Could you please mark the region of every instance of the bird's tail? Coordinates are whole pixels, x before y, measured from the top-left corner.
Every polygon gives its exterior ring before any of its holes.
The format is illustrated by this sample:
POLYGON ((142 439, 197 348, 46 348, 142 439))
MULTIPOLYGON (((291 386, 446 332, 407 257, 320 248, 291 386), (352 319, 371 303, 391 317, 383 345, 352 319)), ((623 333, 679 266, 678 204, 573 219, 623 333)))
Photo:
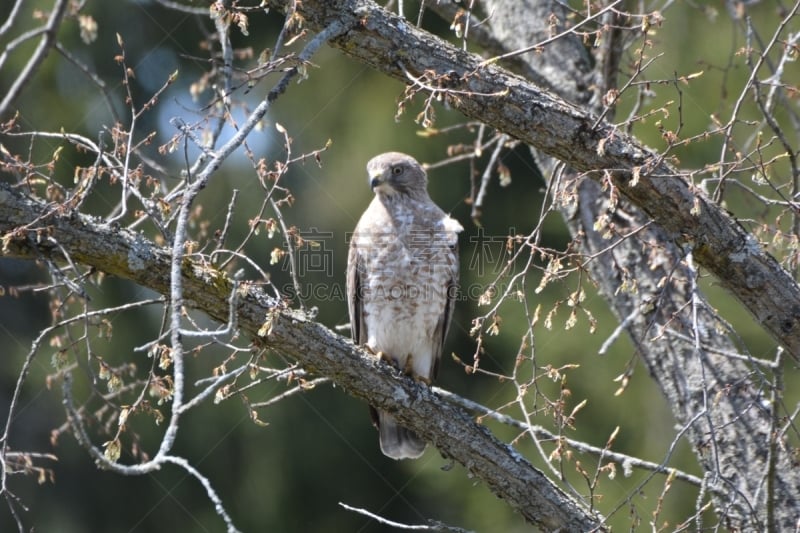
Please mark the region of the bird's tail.
POLYGON ((378 426, 380 446, 382 452, 387 456, 394 459, 411 459, 420 457, 425 450, 426 444, 417 434, 403 427, 398 425, 394 417, 383 411, 378 411, 378 426))

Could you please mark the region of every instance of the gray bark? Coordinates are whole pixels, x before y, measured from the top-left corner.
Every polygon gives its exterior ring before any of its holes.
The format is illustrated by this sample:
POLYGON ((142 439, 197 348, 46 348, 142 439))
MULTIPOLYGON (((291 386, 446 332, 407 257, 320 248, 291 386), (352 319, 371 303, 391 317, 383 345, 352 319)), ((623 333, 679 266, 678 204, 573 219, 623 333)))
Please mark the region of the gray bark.
MULTIPOLYGON (((237 324, 243 332, 270 348, 294 358, 310 373, 326 376, 353 396, 363 399, 375 407, 392 413, 398 421, 437 447, 443 455, 460 463, 531 523, 545 530, 583 531, 603 530, 602 519, 571 498, 511 447, 497 440, 487 429, 475 423, 465 411, 439 399, 430 389, 400 374, 354 345, 351 341, 308 319, 300 312, 288 309, 252 286, 236 302, 237 324)), ((0 235, 4 235, 1 256, 11 258, 64 260, 62 249, 69 254, 70 260, 131 281, 165 295, 169 295, 170 253, 134 232, 101 225, 89 217, 26 197, 4 184, 0 184, 0 235)), ((230 295, 236 286, 225 274, 204 264, 183 260, 184 305, 194 308, 223 323, 228 320, 230 295)))
MULTIPOLYGON (((305 0, 297 5, 310 28, 317 31, 339 20, 350 29, 330 43, 349 56, 405 83, 415 76, 422 92, 438 91, 453 108, 525 142, 541 153, 593 178, 606 170, 631 203, 618 206, 615 222, 623 233, 653 219, 656 223, 638 235, 643 242, 659 243, 658 250, 632 239, 622 241, 610 252, 618 270, 605 268, 609 260, 587 264, 620 319, 630 317, 627 328, 647 366, 664 393, 697 452, 720 516, 733 528, 791 530, 800 512, 800 475, 778 440, 774 406, 764 400, 768 377, 741 360, 726 356, 737 349, 729 338, 717 333, 717 319, 698 297, 692 282, 694 273, 684 261, 690 252, 695 262, 711 271, 794 357, 800 357, 800 288, 733 218, 696 191, 660 156, 604 123, 596 125, 591 111, 563 99, 589 106, 586 77, 595 76, 579 43, 566 40, 534 61, 514 61, 517 68, 538 80, 538 85, 454 47, 365 0, 305 0), (618 291, 625 270, 640 283, 637 295, 618 291), (664 289, 657 285, 663 275, 673 279, 664 289), (657 341, 653 331, 670 324, 657 341), (561 97, 541 87, 563 91, 561 97)), ((460 411, 438 400, 429 390, 401 378, 360 351, 347 340, 268 299, 252 289, 239 299, 237 310, 240 327, 254 337, 267 320, 270 326, 264 343, 297 359, 307 370, 331 377, 338 385, 377 407, 395 412, 399 421, 435 444, 445 454, 460 462, 531 522, 544 529, 587 530, 599 527, 603 519, 586 511, 527 462, 460 411)), ((0 232, 4 236, 2 256, 30 259, 46 256, 58 258, 61 248, 74 260, 168 295, 169 253, 134 233, 100 226, 88 218, 27 198, 4 186, 0 190, 0 232)), ((233 285, 222 273, 186 261, 184 272, 185 294, 188 304, 223 322, 228 318, 227 300, 233 285)), ((610 245, 591 229, 606 205, 596 183, 586 179, 579 186, 579 203, 564 212, 573 234, 580 235, 588 255, 610 245)), ((536 42, 537 27, 525 35, 506 31, 522 7, 550 10, 543 2, 503 2, 483 37, 502 51, 536 42)), ((270 1, 271 6, 286 8, 293 1, 270 1)))
MULTIPOLYGON (((319 31, 335 19, 343 22, 350 29, 329 43, 349 56, 387 75, 409 83, 408 74, 424 82, 421 92, 439 92, 454 109, 512 136, 580 172, 591 172, 590 177, 601 177, 607 172, 616 188, 662 227, 671 242, 692 253, 698 264, 708 269, 792 356, 800 359, 800 287, 737 221, 691 186, 663 157, 605 122, 597 123, 593 114, 473 54, 463 51, 424 31, 368 0, 309 1, 297 5, 311 30, 319 31)), ((275 1, 271 5, 284 8, 293 2, 275 1)))
MULTIPOLYGON (((525 80, 446 43, 366 1, 304 2, 301 9, 312 27, 319 29, 338 12, 357 15, 348 23, 352 29, 331 42, 347 54, 392 77, 410 82, 409 74, 425 84, 422 92, 439 91, 455 109, 525 142, 538 151, 592 177, 602 177, 605 170, 632 205, 621 205, 614 220, 622 234, 652 219, 659 225, 649 228, 640 239, 665 245, 657 250, 629 239, 611 252, 620 269, 614 271, 594 262, 588 265, 620 318, 632 317, 627 328, 678 419, 686 427, 715 496, 716 508, 733 528, 794 527, 800 500, 800 478, 776 437, 774 407, 765 402, 766 377, 744 362, 725 355, 738 352, 731 340, 717 333, 719 322, 698 295, 692 281, 695 273, 682 261, 689 257, 712 273, 794 357, 800 356, 800 290, 795 282, 733 218, 693 188, 662 157, 607 124, 596 124, 591 110, 580 108, 525 80), (639 294, 620 297, 623 267, 639 282, 639 294), (658 343, 651 340, 663 324, 670 327, 658 343), (663 275, 672 280, 665 290, 657 285, 663 275)), ((589 102, 584 75, 591 75, 584 51, 566 38, 551 55, 545 54, 531 63, 520 63, 544 85, 563 89, 565 97, 576 102, 589 102)), ((497 2, 485 39, 507 51, 537 42, 535 21, 544 22, 552 8, 540 2, 497 2), (521 32, 519 22, 523 16, 532 33, 521 32)), ((593 253, 610 245, 592 230, 599 213, 606 208, 597 184, 582 183, 575 210, 566 213, 573 234, 586 235, 585 252, 593 253)))
MULTIPOLYGON (((647 369, 655 380, 694 449, 705 474, 718 515, 731 527, 744 530, 769 529, 792 530, 800 510, 800 478, 791 457, 773 436, 776 429, 775 406, 764 402, 771 394, 766 376, 744 361, 725 356, 739 351, 731 336, 722 334, 718 317, 697 292, 691 280, 698 275, 685 263, 686 252, 675 244, 661 226, 649 225, 633 239, 604 239, 593 225, 608 209, 607 195, 595 181, 584 180, 577 186, 577 201, 561 209, 569 229, 587 258, 615 245, 602 260, 585 263, 606 300, 621 322, 628 317, 626 329, 647 369), (637 280, 637 292, 620 290, 624 277, 637 280), (662 287, 658 283, 663 279, 673 280, 662 287)), ((587 80, 595 80, 602 93, 614 86, 613 71, 603 59, 614 60, 615 52, 608 49, 593 68, 584 46, 576 36, 566 36, 539 53, 527 54, 525 66, 542 74, 560 97, 575 102, 599 101, 589 92, 587 80)), ((487 5, 494 15, 476 31, 490 34, 492 42, 505 44, 505 49, 493 51, 500 54, 546 40, 551 13, 565 20, 559 4, 548 0, 494 0, 487 5)), ((645 225, 650 218, 628 200, 620 200, 613 221, 618 234, 627 234, 645 225)), ((545 176, 552 176, 559 162, 534 150, 545 176)), ((556 198, 572 185, 577 173, 567 170, 556 184, 556 198)), ((620 44, 611 41, 608 48, 620 44)))

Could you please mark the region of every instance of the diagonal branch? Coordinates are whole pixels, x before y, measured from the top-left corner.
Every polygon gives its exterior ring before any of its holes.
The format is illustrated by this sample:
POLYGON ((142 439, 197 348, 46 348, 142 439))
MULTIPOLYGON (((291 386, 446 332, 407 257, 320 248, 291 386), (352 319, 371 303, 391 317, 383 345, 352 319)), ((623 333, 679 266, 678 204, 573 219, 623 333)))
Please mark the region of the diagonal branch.
MULTIPOLYGON (((316 31, 325 26, 329 20, 340 18, 350 30, 329 42, 349 56, 387 75, 407 82, 406 71, 418 79, 425 79, 456 109, 524 142, 580 171, 595 177, 607 171, 617 188, 661 226, 676 244, 692 254, 696 261, 715 275, 723 286, 735 296, 766 330, 796 358, 800 359, 800 287, 742 226, 721 208, 692 187, 676 168, 632 137, 603 122, 595 127, 596 118, 590 113, 493 64, 485 64, 481 57, 461 50, 413 25, 368 0, 329 1, 307 0, 297 6, 309 26, 316 31)), ((293 2, 275 0, 270 5, 284 8, 293 2)))
MULTIPOLYGON (((661 226, 649 223, 648 217, 624 198, 612 202, 608 191, 595 181, 579 180, 580 176, 554 159, 537 152, 533 156, 558 198, 577 196, 577 200, 559 207, 578 247, 588 257, 604 256, 603 262, 591 260, 583 264, 621 322, 619 330, 626 329, 638 355, 667 402, 686 439, 691 443, 703 472, 702 490, 709 492, 719 517, 731 528, 760 529, 773 518, 783 528, 793 528, 797 514, 797 478, 790 453, 776 442, 774 416, 782 410, 776 403, 767 408, 762 401, 768 387, 764 374, 752 368, 756 361, 748 356, 736 359, 737 345, 733 337, 718 330, 719 318, 700 296, 695 285, 662 280, 695 280, 698 272, 692 266, 692 254, 672 243, 661 226), (613 224, 618 235, 638 233, 638 239, 611 238, 595 223, 607 215, 612 203, 616 206, 613 224), (769 493, 763 489, 765 476, 777 489, 769 493), (623 289, 628 279, 635 279, 636 291, 623 289), (679 331, 684 326, 691 332, 687 336, 679 331), (768 458, 763 449, 776 450, 768 458), (737 394, 727 393, 735 387, 737 394)), ((569 101, 585 103, 587 109, 602 112, 601 99, 594 99, 587 79, 600 80, 599 87, 616 87, 614 65, 618 60, 620 43, 612 44, 602 53, 610 56, 593 64, 579 35, 572 35, 552 44, 545 53, 526 56, 521 72, 530 79, 530 71, 540 72, 547 78, 546 86, 569 101)), ((495 43, 493 53, 516 50, 545 38, 550 32, 551 16, 557 15, 563 23, 566 14, 558 0, 492 0, 493 18, 474 32, 495 43), (517 22, 524 15, 532 20, 525 28, 519 28, 517 22)), ((436 8, 439 13, 448 7, 442 4, 436 8)))
MULTIPOLYGON (((394 369, 375 360, 347 339, 308 319, 300 312, 289 310, 253 286, 238 298, 237 315, 239 328, 268 347, 294 357, 307 371, 328 377, 351 394, 393 414, 402 423, 432 443, 446 456, 458 461, 533 524, 545 530, 586 531, 603 529, 601 517, 594 515, 568 496, 509 446, 499 441, 485 428, 475 423, 465 411, 442 400, 429 389, 411 380, 400 377, 394 369)), ((137 233, 99 224, 88 217, 28 198, 6 185, 0 184, 0 234, 2 238, 2 256, 32 260, 43 256, 64 261, 63 251, 69 254, 71 260, 131 281, 162 294, 169 294, 170 254, 137 233)), ((223 323, 228 319, 230 294, 235 284, 222 273, 204 264, 183 260, 181 268, 184 304, 196 308, 223 323)))

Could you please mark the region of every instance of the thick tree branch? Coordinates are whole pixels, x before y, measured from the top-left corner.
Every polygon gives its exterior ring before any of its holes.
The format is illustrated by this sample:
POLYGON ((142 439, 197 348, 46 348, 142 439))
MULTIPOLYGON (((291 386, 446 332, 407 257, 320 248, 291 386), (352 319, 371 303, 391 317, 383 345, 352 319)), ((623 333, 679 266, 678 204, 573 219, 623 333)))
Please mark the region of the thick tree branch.
MULTIPOLYGON (((733 338, 718 331, 719 318, 698 292, 694 283, 684 283, 679 280, 695 280, 698 275, 685 251, 674 244, 661 226, 648 223, 648 217, 623 197, 617 202, 613 220, 616 236, 610 239, 594 224, 609 213, 609 194, 596 181, 582 180, 576 189, 578 200, 560 208, 580 251, 587 257, 603 257, 584 264, 635 345, 638 354, 669 405, 687 440, 692 444, 720 519, 731 527, 744 530, 762 529, 771 509, 774 520, 783 529, 792 528, 797 516, 798 476, 791 455, 779 442, 772 417, 782 409, 780 405, 763 406, 767 378, 751 362, 730 356, 739 352, 733 338), (763 489, 767 477, 777 489, 769 494, 763 489), (625 290, 624 284, 635 279, 637 291, 625 290), (763 450, 775 447, 775 453, 768 456, 763 450), (635 233, 637 238, 618 237, 635 233)), ((561 97, 574 102, 593 102, 595 111, 600 111, 599 99, 592 99, 587 79, 601 80, 599 86, 614 87, 613 75, 600 60, 593 66, 580 36, 568 34, 541 53, 525 55, 524 75, 535 68, 546 74, 547 82, 561 97)), ((474 33, 487 33, 487 40, 505 45, 495 53, 520 49, 548 38, 551 17, 556 14, 564 25, 563 7, 556 0, 491 0, 492 18, 474 33), (531 23, 520 29, 516 21, 527 15, 531 23)), ((551 179, 555 197, 572 197, 576 173, 552 158, 537 152, 534 156, 543 174, 551 179)))
MULTIPOLYGON (((399 375, 390 367, 375 360, 348 340, 251 287, 238 299, 237 314, 239 327, 250 336, 261 339, 265 345, 295 358, 308 371, 329 377, 352 395, 367 400, 371 405, 393 412, 399 421, 431 442, 446 456, 458 461, 533 524, 546 530, 585 531, 603 529, 602 518, 591 513, 553 484, 547 477, 511 448, 499 441, 461 409, 439 399, 431 390, 399 375)), ((25 259, 50 258, 63 261, 62 250, 74 261, 134 282, 162 294, 169 294, 170 254, 132 231, 97 224, 91 218, 63 209, 59 204, 46 204, 26 197, 6 185, 0 185, 0 233, 2 237, 2 256, 25 259)), ((186 259, 182 271, 184 303, 223 323, 227 321, 229 296, 235 285, 222 273, 204 263, 186 259)))
MULTIPOLYGON (((481 121, 524 142, 580 171, 595 177, 608 173, 616 187, 665 229, 670 238, 713 274, 795 358, 800 358, 800 287, 737 221, 695 189, 661 156, 607 123, 597 124, 593 115, 474 55, 461 50, 422 30, 368 0, 306 0, 297 7, 310 27, 318 31, 334 19, 343 20, 350 30, 330 42, 349 56, 404 82, 419 80, 422 92, 437 92, 464 115, 481 121)), ((273 1, 271 5, 283 7, 293 2, 273 1)))
MULTIPOLYGON (((611 177, 615 186, 662 227, 652 226, 647 233, 658 242, 672 241, 676 246, 667 246, 672 259, 653 272, 645 262, 635 260, 629 273, 642 283, 640 299, 620 299, 619 317, 633 316, 633 339, 643 350, 644 359, 688 433, 705 471, 731 495, 716 502, 721 515, 740 524, 755 527, 764 516, 759 505, 765 465, 760 451, 770 440, 769 413, 756 408, 760 393, 757 384, 747 385, 748 365, 725 356, 736 349, 714 351, 722 339, 712 334, 715 317, 703 306, 693 288, 664 294, 657 281, 687 257, 690 266, 680 267, 682 280, 696 277, 691 260, 709 269, 795 357, 800 356, 800 291, 794 281, 736 221, 694 188, 659 155, 605 123, 598 124, 590 111, 574 106, 528 82, 452 46, 367 1, 318 2, 304 1, 301 10, 312 29, 332 17, 358 16, 350 31, 331 42, 350 56, 386 74, 416 86, 423 93, 436 93, 461 112, 518 138, 573 169, 595 177, 611 177), (667 328, 657 343, 648 340, 658 335, 651 328, 654 323, 669 325, 688 303, 697 315, 685 323, 696 336, 694 343, 672 337, 679 333, 667 328), (657 302, 658 321, 646 310, 648 302, 657 302), (711 405, 708 397, 725 398, 711 405), (725 393, 735 386, 738 394, 725 393), (707 453, 711 442, 716 452, 707 453)), ((524 72, 541 69, 549 87, 566 88, 571 101, 587 102, 580 80, 563 80, 574 74, 577 58, 558 50, 561 71, 540 56, 524 72), (549 79, 548 73, 556 73, 557 80, 549 79)), ((569 216, 576 231, 597 237, 600 242, 587 242, 590 254, 609 245, 591 230, 598 211, 604 209, 598 188, 587 182, 581 189, 580 211, 569 216)), ((787 455, 782 455, 777 473, 780 488, 776 501, 765 504, 780 509, 782 524, 791 520, 796 483, 787 455)), ((614 249, 619 265, 629 264, 626 253, 637 253, 625 245, 614 249)), ((530 2, 508 2, 511 7, 532 16, 530 2)), ((531 42, 528 35, 514 35, 528 41, 507 43, 512 50, 531 42)), ((611 271, 607 286, 610 295, 619 281, 611 271)), ((503 46, 504 36, 493 35, 495 45, 503 46)), ((635 214, 636 228, 646 220, 635 214)))
MULTIPOLYGON (((597 183, 585 179, 579 186, 580 201, 563 209, 586 257, 607 257, 638 281, 639 293, 619 295, 610 303, 629 331, 644 361, 673 408, 704 469, 720 516, 731 527, 762 529, 764 523, 791 527, 796 519, 798 474, 777 433, 779 407, 762 401, 767 378, 755 364, 736 357, 735 344, 715 330, 717 315, 704 305, 697 290, 695 262, 711 270, 794 356, 800 355, 800 291, 794 281, 735 220, 701 194, 661 156, 594 118, 591 107, 575 107, 554 95, 585 104, 590 96, 580 69, 566 47, 517 64, 539 87, 451 46, 365 0, 307 0, 302 3, 275 0, 270 4, 297 8, 313 30, 337 24, 348 32, 330 41, 347 54, 405 82, 424 95, 435 94, 460 111, 521 140, 578 172, 564 172, 568 182, 584 175, 611 180, 641 211, 621 201, 614 213, 628 219, 631 228, 647 227, 636 235, 645 243, 665 243, 656 262, 652 245, 605 239, 591 228, 607 207, 597 183), (675 277, 688 281, 681 288, 659 283, 675 277), (661 225, 646 224, 650 216, 661 225)), ((297 358, 308 370, 330 377, 354 395, 397 414, 397 418, 438 446, 443 453, 458 460, 533 523, 545 529, 586 529, 598 527, 602 519, 586 512, 517 454, 474 423, 462 412, 442 404, 432 392, 400 378, 395 373, 362 354, 346 340, 251 288, 237 303, 238 326, 270 347, 297 358)), ((67 254, 72 262, 87 264, 166 294, 169 281, 169 254, 142 237, 64 211, 62 206, 29 200, 13 190, 0 185, 0 233, 4 256, 32 258, 67 254)), ((188 259, 180 262, 176 273, 185 286, 186 303, 222 322, 229 321, 231 281, 214 268, 188 259)), ((491 27, 504 25, 498 16, 485 25, 493 48, 521 49, 538 39, 516 32, 517 44, 491 27)), ((619 294, 619 272, 592 261, 586 265, 606 294, 619 294)), ((511 22, 505 26, 515 31, 513 11, 530 14, 533 1, 507 0, 511 22)), ((551 6, 542 0, 545 20, 551 6)), ((568 37, 552 43, 561 47, 568 37)))

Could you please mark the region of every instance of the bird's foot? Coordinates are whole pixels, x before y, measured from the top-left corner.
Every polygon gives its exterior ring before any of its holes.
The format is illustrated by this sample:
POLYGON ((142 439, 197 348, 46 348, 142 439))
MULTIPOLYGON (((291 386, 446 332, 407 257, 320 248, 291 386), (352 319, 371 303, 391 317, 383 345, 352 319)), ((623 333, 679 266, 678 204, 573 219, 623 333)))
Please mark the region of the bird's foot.
POLYGON ((367 344, 363 344, 359 346, 361 347, 370 354, 373 355, 377 355, 378 352, 376 352, 367 344))
POLYGON ((386 363, 399 370, 400 370, 397 361, 392 357, 388 354, 382 351, 375 352, 370 350, 378 359, 386 363))
POLYGON ((403 370, 403 373, 410 376, 414 377, 413 366, 413 354, 408 354, 405 363, 403 370))
POLYGON ((423 383, 429 387, 432 385, 432 379, 426 376, 420 375, 414 372, 413 367, 413 355, 409 354, 406 360, 403 371, 404 374, 412 377, 415 381, 423 383))
POLYGON ((422 383, 429 387, 431 387, 433 382, 431 378, 420 375, 414 374, 412 373, 411 375, 414 380, 418 382, 422 383))
POLYGON ((397 365, 395 361, 389 355, 384 352, 379 350, 377 351, 368 345, 366 344, 362 346, 368 353, 374 356, 378 359, 386 362, 396 367, 397 365))

